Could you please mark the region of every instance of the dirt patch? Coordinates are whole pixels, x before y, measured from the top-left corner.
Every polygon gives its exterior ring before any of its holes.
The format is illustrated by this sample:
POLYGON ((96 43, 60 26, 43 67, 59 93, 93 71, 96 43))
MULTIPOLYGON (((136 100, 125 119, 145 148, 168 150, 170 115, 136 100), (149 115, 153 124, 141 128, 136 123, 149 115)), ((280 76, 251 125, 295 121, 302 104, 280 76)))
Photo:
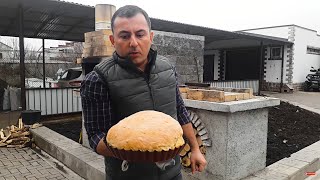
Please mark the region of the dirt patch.
MULTIPOLYGON (((320 115, 315 113, 310 112, 293 105, 289 104, 285 102, 281 102, 279 106, 269 108, 268 140, 267 143, 267 166, 281 159, 286 157, 290 157, 291 154, 300 150, 307 146, 312 144, 320 140, 320 115)), ((81 121, 76 121, 61 121, 58 123, 54 123, 46 124, 47 127, 77 142, 78 142, 81 129, 81 121)))
POLYGON ((281 159, 286 157, 290 157, 291 154, 300 150, 307 146, 312 144, 320 140, 320 115, 300 108, 296 106, 289 104, 285 102, 281 102, 279 106, 269 108, 268 125, 267 155, 267 166, 281 159))
POLYGON ((77 120, 74 120, 70 121, 64 121, 57 123, 51 123, 43 124, 48 128, 53 130, 60 134, 64 135, 64 136, 77 142, 79 142, 80 134, 82 126, 82 122, 77 120))

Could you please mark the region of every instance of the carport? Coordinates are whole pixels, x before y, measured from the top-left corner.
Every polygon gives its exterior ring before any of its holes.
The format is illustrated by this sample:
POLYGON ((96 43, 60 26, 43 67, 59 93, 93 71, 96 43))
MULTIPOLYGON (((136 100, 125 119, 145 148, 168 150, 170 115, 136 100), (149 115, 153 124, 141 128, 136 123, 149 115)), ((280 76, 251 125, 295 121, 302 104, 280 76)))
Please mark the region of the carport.
MULTIPOLYGON (((21 100, 22 108, 26 110, 26 94, 25 81, 24 37, 42 39, 42 47, 44 47, 44 39, 65 40, 83 42, 85 32, 95 31, 95 11, 94 7, 61 1, 47 0, 3 0, 0 6, 0 36, 10 36, 19 37, 20 57, 21 100)), ((246 33, 225 31, 216 29, 191 25, 163 20, 159 19, 151 18, 152 28, 154 30, 205 36, 205 47, 204 52, 212 50, 223 50, 246 47, 255 47, 260 52, 258 61, 259 71, 258 78, 261 88, 261 80, 263 76, 263 61, 262 50, 264 45, 278 45, 293 44, 285 39, 246 33)), ((43 66, 45 65, 44 50, 43 48, 43 66)), ((210 58, 204 58, 206 63, 210 62, 210 58)), ((205 69, 205 73, 210 73, 210 70, 205 69)), ((226 80, 221 75, 220 81, 226 80)), ((221 64, 220 69, 224 69, 223 64, 221 64)), ((45 72, 43 72, 43 77, 45 80, 45 72)))
POLYGON ((60 1, 38 0, 3 0, 0 6, 0 36, 8 36, 19 37, 20 61, 20 69, 21 105, 23 109, 26 109, 26 98, 25 75, 24 38, 33 38, 42 39, 43 57, 43 83, 45 83, 45 54, 44 47, 45 39, 62 40, 75 41, 79 42, 84 41, 84 33, 87 32, 94 31, 94 7, 60 1))

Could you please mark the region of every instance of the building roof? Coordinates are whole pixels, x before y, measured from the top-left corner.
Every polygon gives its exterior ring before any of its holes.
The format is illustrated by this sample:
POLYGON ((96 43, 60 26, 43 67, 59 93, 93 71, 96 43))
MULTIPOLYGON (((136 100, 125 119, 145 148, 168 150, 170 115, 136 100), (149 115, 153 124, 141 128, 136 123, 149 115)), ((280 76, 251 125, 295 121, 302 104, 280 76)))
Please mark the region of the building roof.
MULTIPOLYGON (((19 7, 23 7, 24 27, 24 37, 32 38, 64 40, 75 41, 84 41, 84 33, 96 30, 95 29, 95 11, 94 7, 73 3, 55 0, 1 0, 0 9, 0 35, 7 36, 19 36, 19 7)), ((151 18, 152 29, 154 30, 204 36, 206 44, 216 41, 238 39, 248 39, 258 41, 262 41, 266 44, 292 44, 286 39, 276 38, 240 32, 233 32, 181 23, 164 20, 153 18, 151 18)))
POLYGON ((11 47, 6 44, 2 42, 0 42, 0 45, 3 46, 7 47, 8 49, 12 49, 12 47, 11 47))
POLYGON ((308 28, 304 27, 294 24, 288 24, 290 25, 285 25, 271 26, 265 27, 255 28, 240 30, 234 32, 238 32, 247 31, 257 30, 268 29, 274 28, 289 27, 293 27, 291 26, 297 27, 311 31, 316 32, 318 31, 308 28))

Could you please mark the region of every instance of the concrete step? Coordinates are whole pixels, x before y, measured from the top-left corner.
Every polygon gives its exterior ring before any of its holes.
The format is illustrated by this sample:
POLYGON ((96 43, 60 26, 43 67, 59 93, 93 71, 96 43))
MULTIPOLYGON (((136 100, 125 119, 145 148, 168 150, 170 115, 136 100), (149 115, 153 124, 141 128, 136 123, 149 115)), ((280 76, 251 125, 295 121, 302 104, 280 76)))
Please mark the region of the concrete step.
POLYGON ((52 130, 46 127, 41 127, 30 130, 34 139, 36 145, 41 149, 68 167, 73 171, 85 179, 105 180, 104 158, 93 151, 72 140, 67 138, 52 130))

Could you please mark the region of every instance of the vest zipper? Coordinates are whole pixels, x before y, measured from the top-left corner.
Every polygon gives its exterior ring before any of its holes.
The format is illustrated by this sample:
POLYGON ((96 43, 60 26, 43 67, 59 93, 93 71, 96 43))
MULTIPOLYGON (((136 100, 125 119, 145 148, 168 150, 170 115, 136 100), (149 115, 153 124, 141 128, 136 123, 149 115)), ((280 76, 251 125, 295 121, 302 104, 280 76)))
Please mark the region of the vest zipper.
POLYGON ((150 85, 149 80, 145 74, 143 74, 143 76, 147 84, 151 98, 153 105, 153 109, 155 109, 155 104, 153 95, 152 90, 150 85))

